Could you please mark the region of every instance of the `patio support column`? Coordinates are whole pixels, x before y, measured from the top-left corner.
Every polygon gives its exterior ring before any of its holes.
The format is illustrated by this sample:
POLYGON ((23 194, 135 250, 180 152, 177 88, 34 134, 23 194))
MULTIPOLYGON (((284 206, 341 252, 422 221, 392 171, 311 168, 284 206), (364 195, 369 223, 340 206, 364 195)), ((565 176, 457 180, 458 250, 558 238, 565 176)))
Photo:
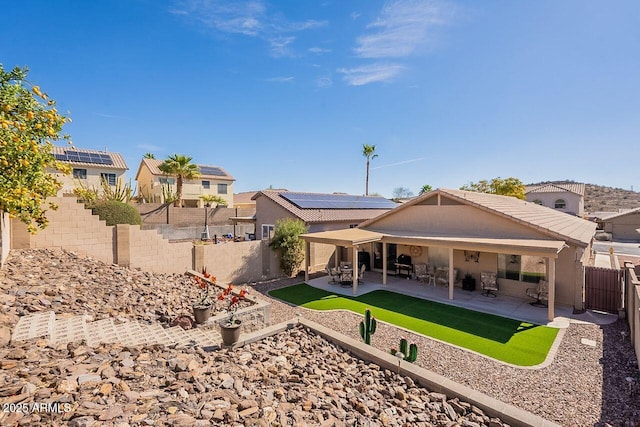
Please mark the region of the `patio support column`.
POLYGON ((309 281, 309 277, 310 257, 310 243, 309 241, 305 241, 305 282, 308 283, 309 281))
POLYGON ((382 254, 383 266, 382 283, 384 287, 387 283, 387 243, 383 241, 382 246, 382 254))
POLYGON ((555 276, 556 270, 555 263, 555 259, 549 256, 548 261, 548 293, 549 291, 548 300, 548 320, 553 321, 555 317, 554 309, 555 305, 555 276))
POLYGON ((336 245, 335 247, 334 256, 334 267, 337 268, 338 268, 340 264, 339 263, 340 253, 341 249, 340 246, 336 245))
POLYGON ((449 248, 449 299, 452 300, 454 299, 454 282, 453 271, 454 269, 453 264, 454 260, 453 255, 453 248, 449 248))
POLYGON ((358 277, 358 247, 354 245, 353 250, 352 275, 353 285, 352 284, 353 291, 353 295, 357 295, 358 277))

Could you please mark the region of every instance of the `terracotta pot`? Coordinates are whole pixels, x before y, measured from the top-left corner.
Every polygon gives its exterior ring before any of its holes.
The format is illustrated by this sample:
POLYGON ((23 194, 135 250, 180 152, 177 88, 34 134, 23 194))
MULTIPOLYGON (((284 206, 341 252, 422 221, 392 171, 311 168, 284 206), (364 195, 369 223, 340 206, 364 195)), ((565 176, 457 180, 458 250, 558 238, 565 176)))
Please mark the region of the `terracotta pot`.
POLYGON ((220 331, 223 343, 226 346, 231 346, 238 342, 240 334, 240 328, 242 325, 242 321, 237 319, 232 323, 224 322, 220 323, 220 331))
POLYGON ((211 312, 211 305, 193 305, 193 311, 196 324, 201 324, 206 323, 210 316, 211 312))

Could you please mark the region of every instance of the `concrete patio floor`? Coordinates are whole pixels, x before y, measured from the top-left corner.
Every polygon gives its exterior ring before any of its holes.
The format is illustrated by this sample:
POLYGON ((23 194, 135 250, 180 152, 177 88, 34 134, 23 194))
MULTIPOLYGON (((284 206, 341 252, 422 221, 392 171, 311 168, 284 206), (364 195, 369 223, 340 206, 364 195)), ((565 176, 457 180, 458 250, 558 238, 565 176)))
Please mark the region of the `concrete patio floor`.
MULTIPOLYGON (((454 288, 454 300, 448 299, 448 288, 420 282, 391 275, 387 276, 387 285, 382 285, 382 273, 367 271, 365 275, 363 284, 359 284, 357 290, 357 296, 377 290, 386 290, 419 298, 474 310, 541 325, 559 328, 567 328, 570 323, 583 323, 606 324, 615 322, 619 316, 612 314, 590 311, 579 314, 573 314, 573 307, 556 305, 555 310, 555 318, 551 323, 547 319, 547 309, 530 305, 531 299, 523 299, 502 295, 498 292, 495 298, 482 296, 478 286, 475 291, 465 291, 460 288, 454 288)), ((309 280, 308 285, 334 293, 353 297, 352 287, 342 286, 338 284, 330 284, 328 275, 309 280)))

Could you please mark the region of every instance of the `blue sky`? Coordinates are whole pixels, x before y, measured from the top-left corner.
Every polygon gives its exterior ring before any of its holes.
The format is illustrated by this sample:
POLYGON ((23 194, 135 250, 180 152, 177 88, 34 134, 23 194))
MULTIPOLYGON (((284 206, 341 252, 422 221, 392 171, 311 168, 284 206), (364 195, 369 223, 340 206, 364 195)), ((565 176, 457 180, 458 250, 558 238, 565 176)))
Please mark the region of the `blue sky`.
POLYGON ((74 121, 65 128, 77 147, 116 151, 125 155, 133 179, 143 153, 152 152, 160 159, 174 153, 189 155, 198 163, 223 166, 236 178, 235 192, 274 187, 300 191, 364 193, 365 165, 361 144, 375 144, 378 156, 371 164, 370 191, 390 197, 395 187, 407 187, 416 194, 423 184, 454 189, 470 181, 513 176, 527 183, 561 178, 640 191, 640 1, 495 1, 367 0, 299 1, 127 0, 77 1, 27 0, 4 2, 0 16, 0 61, 5 67, 28 66, 30 80, 41 86, 74 121))

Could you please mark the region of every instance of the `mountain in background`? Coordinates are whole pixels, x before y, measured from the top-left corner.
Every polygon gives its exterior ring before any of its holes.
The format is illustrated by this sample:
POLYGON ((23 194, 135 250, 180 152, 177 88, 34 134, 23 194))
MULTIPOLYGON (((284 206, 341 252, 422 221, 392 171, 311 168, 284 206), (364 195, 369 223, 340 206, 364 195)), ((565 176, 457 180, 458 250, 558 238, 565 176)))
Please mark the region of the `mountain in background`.
MULTIPOLYGON (((605 211, 616 212, 620 209, 630 209, 640 207, 640 192, 592 184, 585 184, 584 209, 586 213, 605 211)), ((562 181, 547 181, 526 185, 555 184, 563 184, 576 182, 569 180, 562 181)))

